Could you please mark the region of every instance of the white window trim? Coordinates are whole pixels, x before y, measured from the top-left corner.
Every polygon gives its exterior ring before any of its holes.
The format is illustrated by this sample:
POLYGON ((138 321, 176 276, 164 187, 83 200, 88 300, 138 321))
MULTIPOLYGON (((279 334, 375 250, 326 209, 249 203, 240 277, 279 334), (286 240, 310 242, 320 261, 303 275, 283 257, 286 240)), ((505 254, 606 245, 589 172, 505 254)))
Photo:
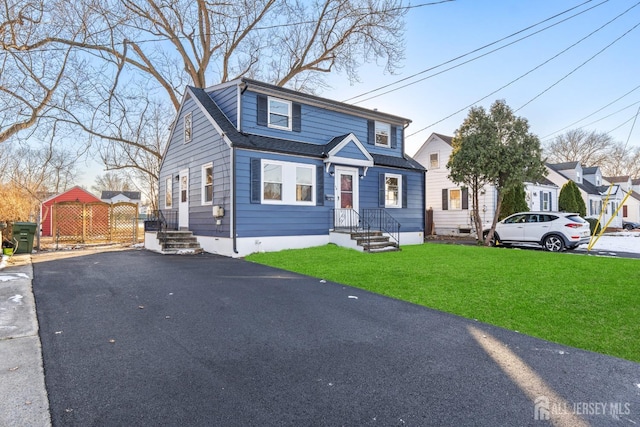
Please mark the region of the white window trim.
POLYGON ((448 196, 448 209, 451 210, 463 210, 462 207, 462 188, 456 188, 452 189, 449 189, 448 196), (451 195, 452 191, 458 191, 460 195, 459 201, 460 203, 460 207, 453 207, 452 199, 451 195))
POLYGON ((385 173, 385 208, 402 208, 403 201, 402 199, 403 191, 402 187, 404 184, 402 180, 402 175, 398 174, 389 173, 385 173), (387 204, 387 191, 386 182, 387 178, 397 178, 398 186, 398 193, 397 204, 387 204))
POLYGON ((184 141, 185 144, 191 142, 192 138, 193 127, 192 124, 192 114, 190 111, 189 113, 185 114, 183 121, 184 141))
POLYGON ((429 153, 429 168, 432 169, 440 169, 440 154, 438 150, 437 152, 433 152, 429 153), (437 164, 434 168, 431 163, 431 156, 435 154, 437 157, 437 164))
POLYGON ((165 196, 164 205, 165 209, 170 209, 173 207, 172 198, 172 177, 168 177, 165 181, 165 196), (168 199, 172 203, 168 204, 167 204, 168 199))
MULTIPOLYGON (((292 123, 293 119, 292 114, 292 102, 290 101, 272 97, 268 97, 267 102, 267 119, 268 127, 271 128, 290 131, 292 130, 292 123), (271 123, 271 101, 279 102, 287 105, 287 115, 288 121, 287 119, 288 126, 286 127, 277 125, 271 123)), ((283 115, 275 112, 274 114, 281 116, 283 115)))
POLYGON ((201 205, 213 205, 213 164, 214 163, 210 162, 201 166, 201 205), (212 201, 206 201, 206 169, 211 167, 212 171, 212 181, 211 185, 212 189, 212 201))
POLYGON ((389 148, 391 147, 391 125, 388 123, 383 122, 375 121, 374 126, 374 132, 375 146, 389 148), (387 131, 387 144, 382 144, 378 143, 377 138, 378 132, 378 128, 384 126, 386 131, 387 131))
POLYGON ((274 160, 262 159, 261 162, 261 203, 266 204, 288 205, 305 206, 316 206, 316 192, 317 188, 316 177, 316 166, 311 164, 288 162, 274 160), (264 167, 269 164, 281 166, 282 174, 282 189, 281 193, 282 199, 280 200, 264 199, 264 167), (311 193, 312 197, 312 201, 296 201, 296 168, 307 168, 311 170, 312 184, 312 189, 311 193))

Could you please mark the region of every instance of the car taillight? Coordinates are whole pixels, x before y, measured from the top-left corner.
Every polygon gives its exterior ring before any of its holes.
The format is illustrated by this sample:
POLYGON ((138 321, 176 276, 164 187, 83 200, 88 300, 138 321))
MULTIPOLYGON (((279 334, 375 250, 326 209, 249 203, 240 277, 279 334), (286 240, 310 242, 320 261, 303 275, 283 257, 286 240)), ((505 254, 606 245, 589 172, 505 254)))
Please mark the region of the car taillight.
POLYGON ((565 224, 565 226, 571 228, 575 229, 583 227, 582 226, 582 224, 572 223, 568 223, 570 224, 565 224))

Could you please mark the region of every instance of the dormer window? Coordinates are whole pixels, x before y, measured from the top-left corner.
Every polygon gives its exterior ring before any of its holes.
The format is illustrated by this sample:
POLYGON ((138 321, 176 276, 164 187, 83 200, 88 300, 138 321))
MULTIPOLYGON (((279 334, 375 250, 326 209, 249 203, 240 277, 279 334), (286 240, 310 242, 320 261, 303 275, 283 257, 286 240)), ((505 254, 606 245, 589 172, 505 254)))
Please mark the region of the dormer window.
POLYGON ((291 102, 269 97, 268 102, 268 126, 274 128, 286 130, 291 130, 291 116, 292 106, 291 102))
POLYGON ((375 146, 390 147, 390 132, 391 128, 390 124, 376 121, 375 124, 375 146))

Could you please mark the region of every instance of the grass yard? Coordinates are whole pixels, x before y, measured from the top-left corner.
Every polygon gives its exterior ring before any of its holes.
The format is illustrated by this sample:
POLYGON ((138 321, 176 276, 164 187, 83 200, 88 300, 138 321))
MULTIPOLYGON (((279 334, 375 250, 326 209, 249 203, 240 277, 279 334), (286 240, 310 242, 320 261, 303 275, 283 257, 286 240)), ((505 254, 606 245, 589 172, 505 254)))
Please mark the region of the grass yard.
POLYGON ((499 326, 555 342, 640 362, 640 260, 607 258, 538 251, 427 243, 423 245, 404 246, 402 251, 370 254, 330 245, 315 248, 249 255, 248 260, 348 285, 499 326))

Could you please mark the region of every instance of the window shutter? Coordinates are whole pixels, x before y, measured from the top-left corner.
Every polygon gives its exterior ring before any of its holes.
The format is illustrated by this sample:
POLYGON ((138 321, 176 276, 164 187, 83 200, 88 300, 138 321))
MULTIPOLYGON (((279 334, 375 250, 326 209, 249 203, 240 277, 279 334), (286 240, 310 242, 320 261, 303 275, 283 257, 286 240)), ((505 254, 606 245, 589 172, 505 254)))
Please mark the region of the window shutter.
POLYGON ((297 103, 293 103, 292 106, 292 131, 297 132, 301 132, 301 104, 297 103))
POLYGON ((267 97, 263 95, 257 95, 257 125, 264 126, 268 126, 268 114, 267 97))
POLYGON ((367 143, 370 145, 375 145, 375 122, 372 120, 368 120, 367 125, 368 123, 368 136, 367 143))
POLYGON ((442 189, 442 210, 448 210, 448 189, 442 189))
POLYGON ((544 210, 543 200, 544 202, 543 196, 543 192, 541 191, 539 192, 540 196, 540 206, 539 210, 542 211, 544 210))
POLYGON ((407 208, 408 200, 408 182, 407 177, 406 175, 402 175, 402 180, 401 184, 402 188, 402 208, 407 208))
POLYGON ((379 177, 379 207, 385 207, 385 174, 380 172, 379 177))
POLYGON ((468 193, 468 189, 467 187, 463 187, 461 193, 461 206, 463 210, 468 210, 469 208, 468 200, 469 196, 468 193))
POLYGON ((316 206, 324 206, 324 166, 317 166, 316 171, 317 172, 316 177, 316 206))
POLYGON ((250 196, 250 203, 261 203, 261 159, 257 158, 252 158, 250 165, 250 179, 251 183, 250 196))
POLYGON ((390 126, 390 134, 391 132, 390 139, 390 147, 393 148, 397 148, 397 127, 395 126, 390 126))

